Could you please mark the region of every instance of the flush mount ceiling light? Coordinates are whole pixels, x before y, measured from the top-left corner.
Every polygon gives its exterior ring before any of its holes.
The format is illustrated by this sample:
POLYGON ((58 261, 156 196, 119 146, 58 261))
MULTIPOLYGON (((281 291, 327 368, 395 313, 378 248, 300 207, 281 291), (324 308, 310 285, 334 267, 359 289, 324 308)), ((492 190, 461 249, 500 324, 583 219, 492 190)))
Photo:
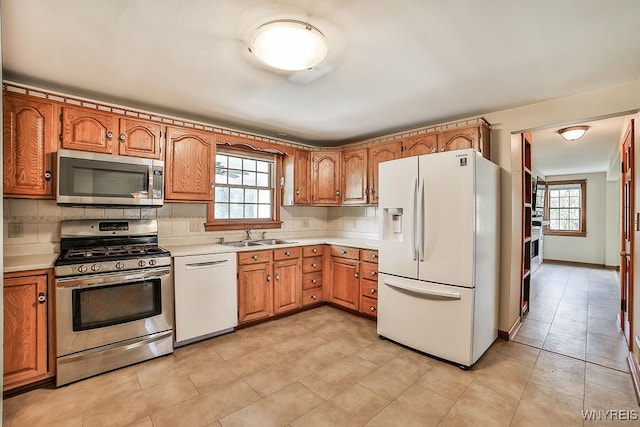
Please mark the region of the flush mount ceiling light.
POLYGON ((558 130, 558 132, 565 140, 570 141, 574 141, 581 138, 585 133, 590 126, 581 125, 583 126, 573 126, 565 128, 558 130))
POLYGON ((328 51, 326 39, 318 29, 307 23, 295 20, 275 20, 264 24, 257 28, 252 34, 249 45, 249 51, 266 64, 277 69, 289 71, 297 71, 311 68, 319 64, 326 58, 328 51))

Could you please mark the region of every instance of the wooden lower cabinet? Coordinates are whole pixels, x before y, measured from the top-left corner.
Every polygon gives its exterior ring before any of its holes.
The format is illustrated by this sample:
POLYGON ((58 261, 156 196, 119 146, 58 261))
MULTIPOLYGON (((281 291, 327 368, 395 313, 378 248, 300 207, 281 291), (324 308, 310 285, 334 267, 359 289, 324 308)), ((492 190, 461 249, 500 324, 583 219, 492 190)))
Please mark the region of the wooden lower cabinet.
POLYGON ((360 249, 335 246, 331 246, 331 280, 329 284, 329 293, 328 297, 330 302, 355 310, 359 310, 360 290, 360 249))
POLYGON ((8 273, 4 275, 4 392, 48 379, 55 376, 53 324, 53 304, 50 300, 53 277, 50 270, 39 270, 17 273, 8 273))
POLYGON ((301 252, 300 248, 286 248, 288 249, 274 250, 274 263, 273 267, 274 279, 273 285, 274 293, 274 314, 278 314, 301 307, 302 303, 302 266, 300 256, 301 252))
POLYGON ((302 273, 302 305, 306 306, 323 302, 324 300, 323 286, 324 282, 324 245, 303 246, 302 273))
POLYGON ((260 251, 269 253, 266 262, 258 262, 258 260, 265 261, 260 257, 265 255, 252 252, 243 253, 239 254, 238 279, 238 311, 239 323, 262 319, 273 315, 273 288, 272 284, 273 268, 270 255, 271 251, 260 251), (254 260, 250 257, 255 255, 259 257, 254 260))
POLYGON ((360 305, 359 309, 361 313, 371 317, 377 317, 378 273, 378 250, 362 250, 361 283, 360 301, 360 305))

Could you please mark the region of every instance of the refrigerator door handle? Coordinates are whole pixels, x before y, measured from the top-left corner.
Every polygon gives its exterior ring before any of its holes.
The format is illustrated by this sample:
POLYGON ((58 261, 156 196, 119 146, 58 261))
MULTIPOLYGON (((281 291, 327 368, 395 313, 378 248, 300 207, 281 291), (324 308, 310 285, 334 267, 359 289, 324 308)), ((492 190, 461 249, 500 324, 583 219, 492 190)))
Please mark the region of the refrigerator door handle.
POLYGON ((412 196, 411 200, 412 206, 411 205, 412 219, 411 242, 412 258, 415 262, 417 259, 417 249, 416 240, 418 231, 417 228, 418 220, 417 215, 418 211, 417 204, 418 180, 416 177, 412 190, 412 196))
POLYGON ((419 193, 419 198, 418 202, 419 208, 419 226, 418 243, 419 261, 422 262, 424 261, 425 246, 426 217, 425 219, 425 191, 424 178, 422 178, 420 182, 419 193))
POLYGON ((386 281, 382 282, 388 286, 395 288, 412 292, 418 294, 428 296, 433 296, 441 298, 452 299, 461 299, 461 294, 458 292, 447 292, 443 291, 429 290, 408 286, 403 284, 393 283, 386 281))

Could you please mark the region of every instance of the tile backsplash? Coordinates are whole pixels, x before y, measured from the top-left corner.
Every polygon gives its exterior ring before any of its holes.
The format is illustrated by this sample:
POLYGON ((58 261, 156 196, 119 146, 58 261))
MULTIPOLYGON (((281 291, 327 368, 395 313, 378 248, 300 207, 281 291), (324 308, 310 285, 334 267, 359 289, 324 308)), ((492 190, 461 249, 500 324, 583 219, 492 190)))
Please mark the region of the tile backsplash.
MULTIPOLYGON (((59 248, 60 234, 59 221, 69 219, 96 219, 105 218, 158 219, 160 245, 203 244, 216 242, 221 236, 228 240, 239 240, 244 238, 244 231, 227 231, 205 232, 203 227, 206 217, 206 204, 165 203, 161 208, 125 208, 61 207, 52 200, 4 199, 3 213, 4 217, 4 256, 57 252, 59 248)), ((296 207, 281 207, 282 228, 266 230, 268 237, 285 238, 330 236, 369 239, 377 239, 377 207, 296 207)), ((259 237, 260 230, 256 230, 255 237, 259 237)))

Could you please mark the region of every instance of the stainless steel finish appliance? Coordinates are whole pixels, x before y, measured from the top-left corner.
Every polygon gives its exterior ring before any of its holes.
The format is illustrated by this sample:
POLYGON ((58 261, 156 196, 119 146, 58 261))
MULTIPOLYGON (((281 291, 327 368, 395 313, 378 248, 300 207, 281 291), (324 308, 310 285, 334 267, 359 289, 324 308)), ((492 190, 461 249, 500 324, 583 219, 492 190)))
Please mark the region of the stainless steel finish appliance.
POLYGON ((59 386, 111 370, 173 352, 173 277, 170 253, 157 245, 157 220, 75 220, 63 221, 61 227, 61 252, 55 263, 57 376, 56 383, 59 386))
POLYGON ((159 160, 80 151, 76 150, 60 149, 57 153, 57 203, 68 205, 107 205, 144 206, 162 206, 164 197, 164 162, 159 160))

